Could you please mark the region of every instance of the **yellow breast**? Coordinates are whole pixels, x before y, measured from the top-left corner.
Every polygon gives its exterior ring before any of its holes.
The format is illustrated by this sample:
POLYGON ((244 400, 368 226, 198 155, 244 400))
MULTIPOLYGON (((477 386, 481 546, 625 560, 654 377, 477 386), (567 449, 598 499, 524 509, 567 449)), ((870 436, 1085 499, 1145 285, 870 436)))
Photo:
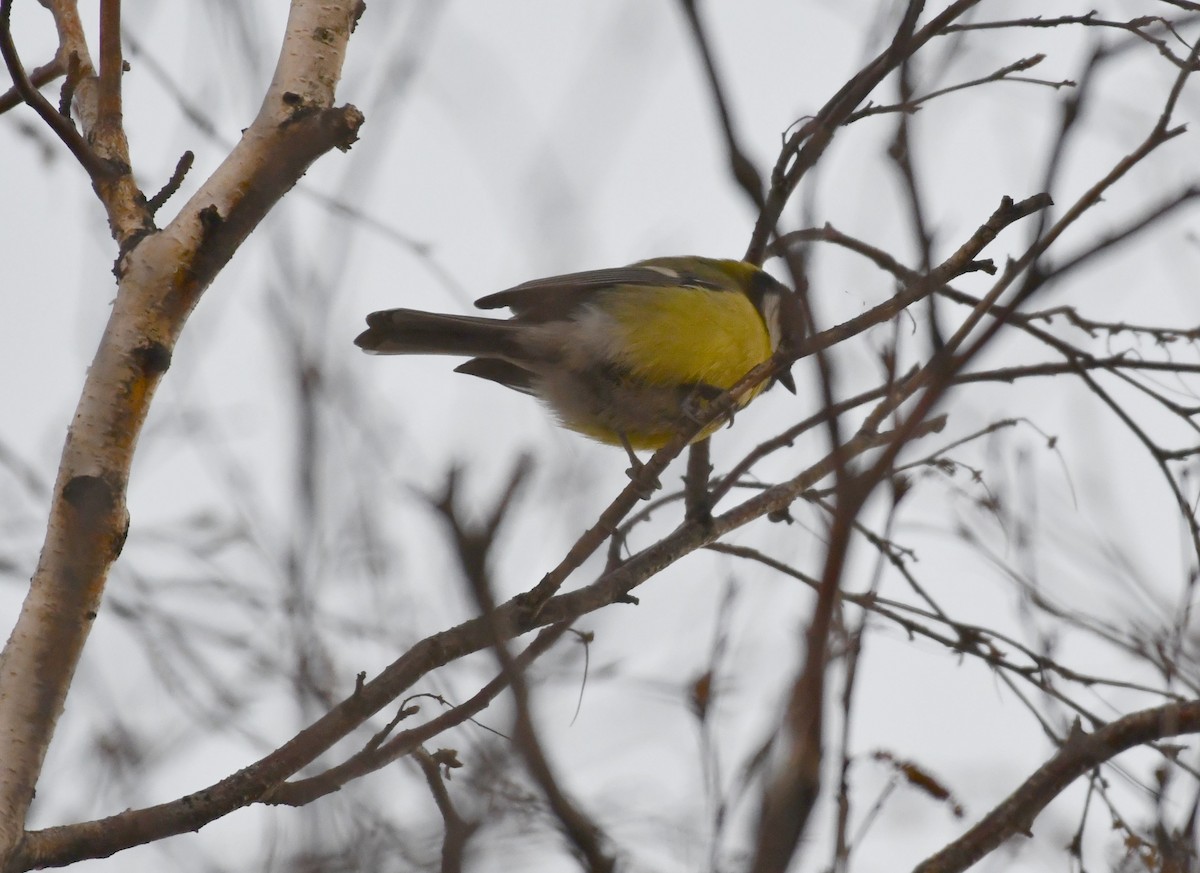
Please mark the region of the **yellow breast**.
POLYGON ((769 358, 773 352, 767 329, 759 312, 744 294, 732 291, 715 291, 693 288, 642 288, 633 291, 615 290, 604 305, 622 334, 620 361, 634 375, 654 384, 702 383, 727 390, 751 369, 769 358))

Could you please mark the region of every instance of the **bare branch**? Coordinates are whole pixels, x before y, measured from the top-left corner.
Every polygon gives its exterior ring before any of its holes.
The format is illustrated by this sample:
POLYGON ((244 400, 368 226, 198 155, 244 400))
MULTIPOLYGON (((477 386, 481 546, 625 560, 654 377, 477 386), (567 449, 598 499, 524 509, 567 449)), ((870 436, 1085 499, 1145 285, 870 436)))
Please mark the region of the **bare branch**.
POLYGON ((147 209, 152 214, 156 214, 162 207, 179 188, 191 167, 194 160, 194 154, 189 150, 182 154, 170 178, 161 190, 147 201, 147 209))
POLYGON ((1003 81, 1038 85, 1056 89, 1073 86, 1077 83, 1070 80, 1050 81, 1013 75, 1018 72, 1022 72, 1040 64, 1045 58, 1045 54, 1036 54, 1019 60, 1000 68, 989 75, 932 91, 917 97, 910 97, 898 103, 885 105, 869 105, 851 114, 847 120, 847 124, 875 115, 893 113, 911 114, 919 110, 923 104, 948 94, 977 87, 986 84, 1003 81))
POLYGON ((490 633, 490 646, 512 691, 516 710, 513 741, 534 780, 539 786, 562 830, 580 858, 592 873, 612 873, 616 864, 606 847, 608 839, 600 828, 566 792, 559 783, 534 726, 526 675, 508 650, 507 642, 514 630, 502 622, 491 592, 486 565, 496 532, 528 468, 527 462, 517 466, 502 497, 497 503, 489 522, 479 527, 467 524, 459 515, 456 506, 456 475, 451 472, 444 492, 435 505, 450 529, 464 575, 490 633))
POLYGON ((1060 751, 967 833, 914 868, 914 873, 955 873, 966 869, 1013 836, 1030 833, 1035 817, 1075 779, 1126 750, 1152 741, 1200 731, 1200 700, 1183 703, 1175 703, 1130 714, 1088 735, 1077 725, 1060 751))
MULTIPOLYGON (((61 62, 56 58, 35 68, 27 73, 27 80, 34 89, 39 89, 65 74, 66 71, 61 62)), ((0 96, 0 114, 10 110, 26 101, 15 84, 0 96)))
POLYGON ((466 845, 478 825, 462 818, 456 809, 450 797, 443 774, 443 768, 448 773, 450 769, 462 766, 451 750, 442 749, 432 754, 421 748, 412 753, 423 773, 444 822, 441 873, 459 873, 463 868, 463 861, 466 845))
POLYGON ((773 171, 765 205, 756 224, 745 258, 752 263, 761 263, 784 207, 803 177, 825 151, 838 128, 842 126, 861 102, 904 60, 980 1, 978 0, 957 0, 918 31, 915 26, 924 4, 913 0, 907 4, 905 13, 890 45, 846 83, 822 108, 813 119, 800 126, 785 142, 773 171))
POLYGON ((711 92, 719 118, 734 179, 758 209, 762 209, 765 204, 762 179, 758 171, 739 143, 734 127, 731 110, 716 65, 706 32, 700 19, 696 0, 680 0, 680 4, 689 23, 692 35, 704 63, 711 92))
POLYGON ((12 0, 0 0, 0 53, 14 83, 13 87, 22 100, 35 111, 67 147, 94 180, 113 174, 113 169, 96 154, 70 121, 59 113, 36 88, 22 65, 11 35, 11 12, 12 0))
MULTIPOLYGON (((402 731, 384 743, 379 733, 360 751, 342 763, 314 776, 284 783, 261 798, 263 803, 301 806, 337 790, 354 779, 377 770, 414 751, 419 745, 468 720, 482 711, 509 686, 508 674, 502 672, 469 699, 421 725, 402 731)), ((570 628, 566 623, 546 627, 529 646, 514 658, 516 668, 523 671, 545 652, 570 628)))
MULTIPOLYGON (((1100 29, 1115 29, 1125 31, 1140 40, 1154 46, 1162 56, 1182 70, 1194 69, 1195 59, 1186 59, 1175 54, 1166 40, 1153 35, 1152 29, 1158 27, 1174 34, 1174 24, 1162 16, 1143 16, 1123 21, 1100 18, 1097 12, 1093 11, 1083 15, 1069 15, 1046 18, 1039 16, 1030 18, 953 24, 945 28, 945 33, 1011 28, 1042 29, 1070 26, 1094 27, 1100 29)), ((1174 3, 1182 8, 1189 9, 1189 5, 1174 3)))

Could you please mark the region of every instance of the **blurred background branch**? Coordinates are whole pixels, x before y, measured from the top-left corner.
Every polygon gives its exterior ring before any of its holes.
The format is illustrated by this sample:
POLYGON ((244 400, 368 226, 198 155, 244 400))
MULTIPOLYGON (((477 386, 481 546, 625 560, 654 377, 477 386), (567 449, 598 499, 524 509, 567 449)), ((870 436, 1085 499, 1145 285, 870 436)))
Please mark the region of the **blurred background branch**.
MULTIPOLYGON (((666 870, 911 868, 942 851, 1000 866, 1178 870, 1194 869, 1198 760, 1188 724, 1158 717, 1192 709, 1200 692, 1196 623, 1199 326, 1195 150, 1197 9, 1180 2, 1041 3, 739 4, 544 4, 530 22, 501 4, 373 4, 357 23, 340 86, 370 119, 348 159, 316 163, 281 203, 249 192, 254 221, 208 190, 267 88, 289 5, 219 2, 200 8, 105 2, 108 95, 117 79, 127 151, 112 238, 78 169, 23 98, 59 81, 75 121, 46 100, 55 130, 91 155, 87 41, 102 30, 59 1, 11 8, 11 43, 30 64, 29 84, 0 95, 6 318, 0 321, 7 417, 0 430, 0 614, 17 615, 59 487, 51 471, 111 296, 95 290, 122 250, 121 283, 136 267, 141 234, 186 225, 221 257, 171 261, 186 288, 163 304, 176 330, 143 333, 172 352, 127 482, 131 521, 10 869, 88 858, 86 869, 335 870, 605 869, 614 863, 666 870), (465 311, 471 297, 530 278, 661 254, 782 256, 812 319, 798 400, 770 390, 684 462, 652 461, 665 490, 645 503, 623 476, 624 457, 555 430, 535 406, 464 383, 441 361, 360 361, 350 343, 365 311, 393 305, 465 311), (771 794, 805 800, 784 828, 771 817, 771 794), (221 274, 176 346, 177 329, 218 266, 221 274), (1036 820, 1031 841, 998 843, 1036 820), (585 647, 556 645, 570 629, 588 638, 585 647)), ((349 116, 308 114, 332 84, 320 76, 277 94, 291 130, 346 145, 349 116)), ((311 155, 262 168, 273 189, 290 187, 311 155)), ((116 385, 94 395, 104 405, 126 396, 116 385)))

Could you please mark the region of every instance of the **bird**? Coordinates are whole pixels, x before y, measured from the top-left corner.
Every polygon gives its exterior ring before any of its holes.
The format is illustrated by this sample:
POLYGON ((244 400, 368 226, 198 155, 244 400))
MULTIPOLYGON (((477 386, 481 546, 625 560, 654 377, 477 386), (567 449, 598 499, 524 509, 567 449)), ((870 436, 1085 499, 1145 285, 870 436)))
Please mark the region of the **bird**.
MULTIPOLYGON (((480 298, 474 305, 482 310, 510 309, 510 319, 437 313, 404 308, 381 310, 366 315, 367 328, 354 341, 366 353, 380 355, 449 355, 469 358, 454 370, 539 398, 564 427, 606 444, 623 446, 637 470, 637 450, 658 450, 677 435, 694 429, 707 407, 755 367, 777 353, 797 349, 804 323, 801 306, 791 289, 754 264, 737 260, 681 256, 647 259, 622 267, 586 271, 538 279, 480 298)), ((795 385, 788 367, 782 367, 773 379, 795 394, 795 385)), ((708 436, 722 425, 723 415, 693 436, 693 442, 708 436)), ((769 385, 760 384, 740 398, 736 408, 742 408, 769 385)))

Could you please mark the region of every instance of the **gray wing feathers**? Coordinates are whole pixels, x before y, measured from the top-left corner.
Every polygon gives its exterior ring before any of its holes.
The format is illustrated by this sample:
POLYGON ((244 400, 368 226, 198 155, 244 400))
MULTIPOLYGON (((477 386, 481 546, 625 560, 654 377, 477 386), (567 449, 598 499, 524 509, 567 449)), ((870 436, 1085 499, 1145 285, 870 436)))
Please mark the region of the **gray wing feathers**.
POLYGON ((620 285, 651 287, 677 286, 680 282, 680 275, 672 270, 647 266, 632 265, 626 267, 588 271, 534 280, 481 298, 474 303, 480 309, 510 308, 515 315, 528 321, 541 322, 557 320, 567 317, 578 307, 588 302, 595 293, 620 285))

